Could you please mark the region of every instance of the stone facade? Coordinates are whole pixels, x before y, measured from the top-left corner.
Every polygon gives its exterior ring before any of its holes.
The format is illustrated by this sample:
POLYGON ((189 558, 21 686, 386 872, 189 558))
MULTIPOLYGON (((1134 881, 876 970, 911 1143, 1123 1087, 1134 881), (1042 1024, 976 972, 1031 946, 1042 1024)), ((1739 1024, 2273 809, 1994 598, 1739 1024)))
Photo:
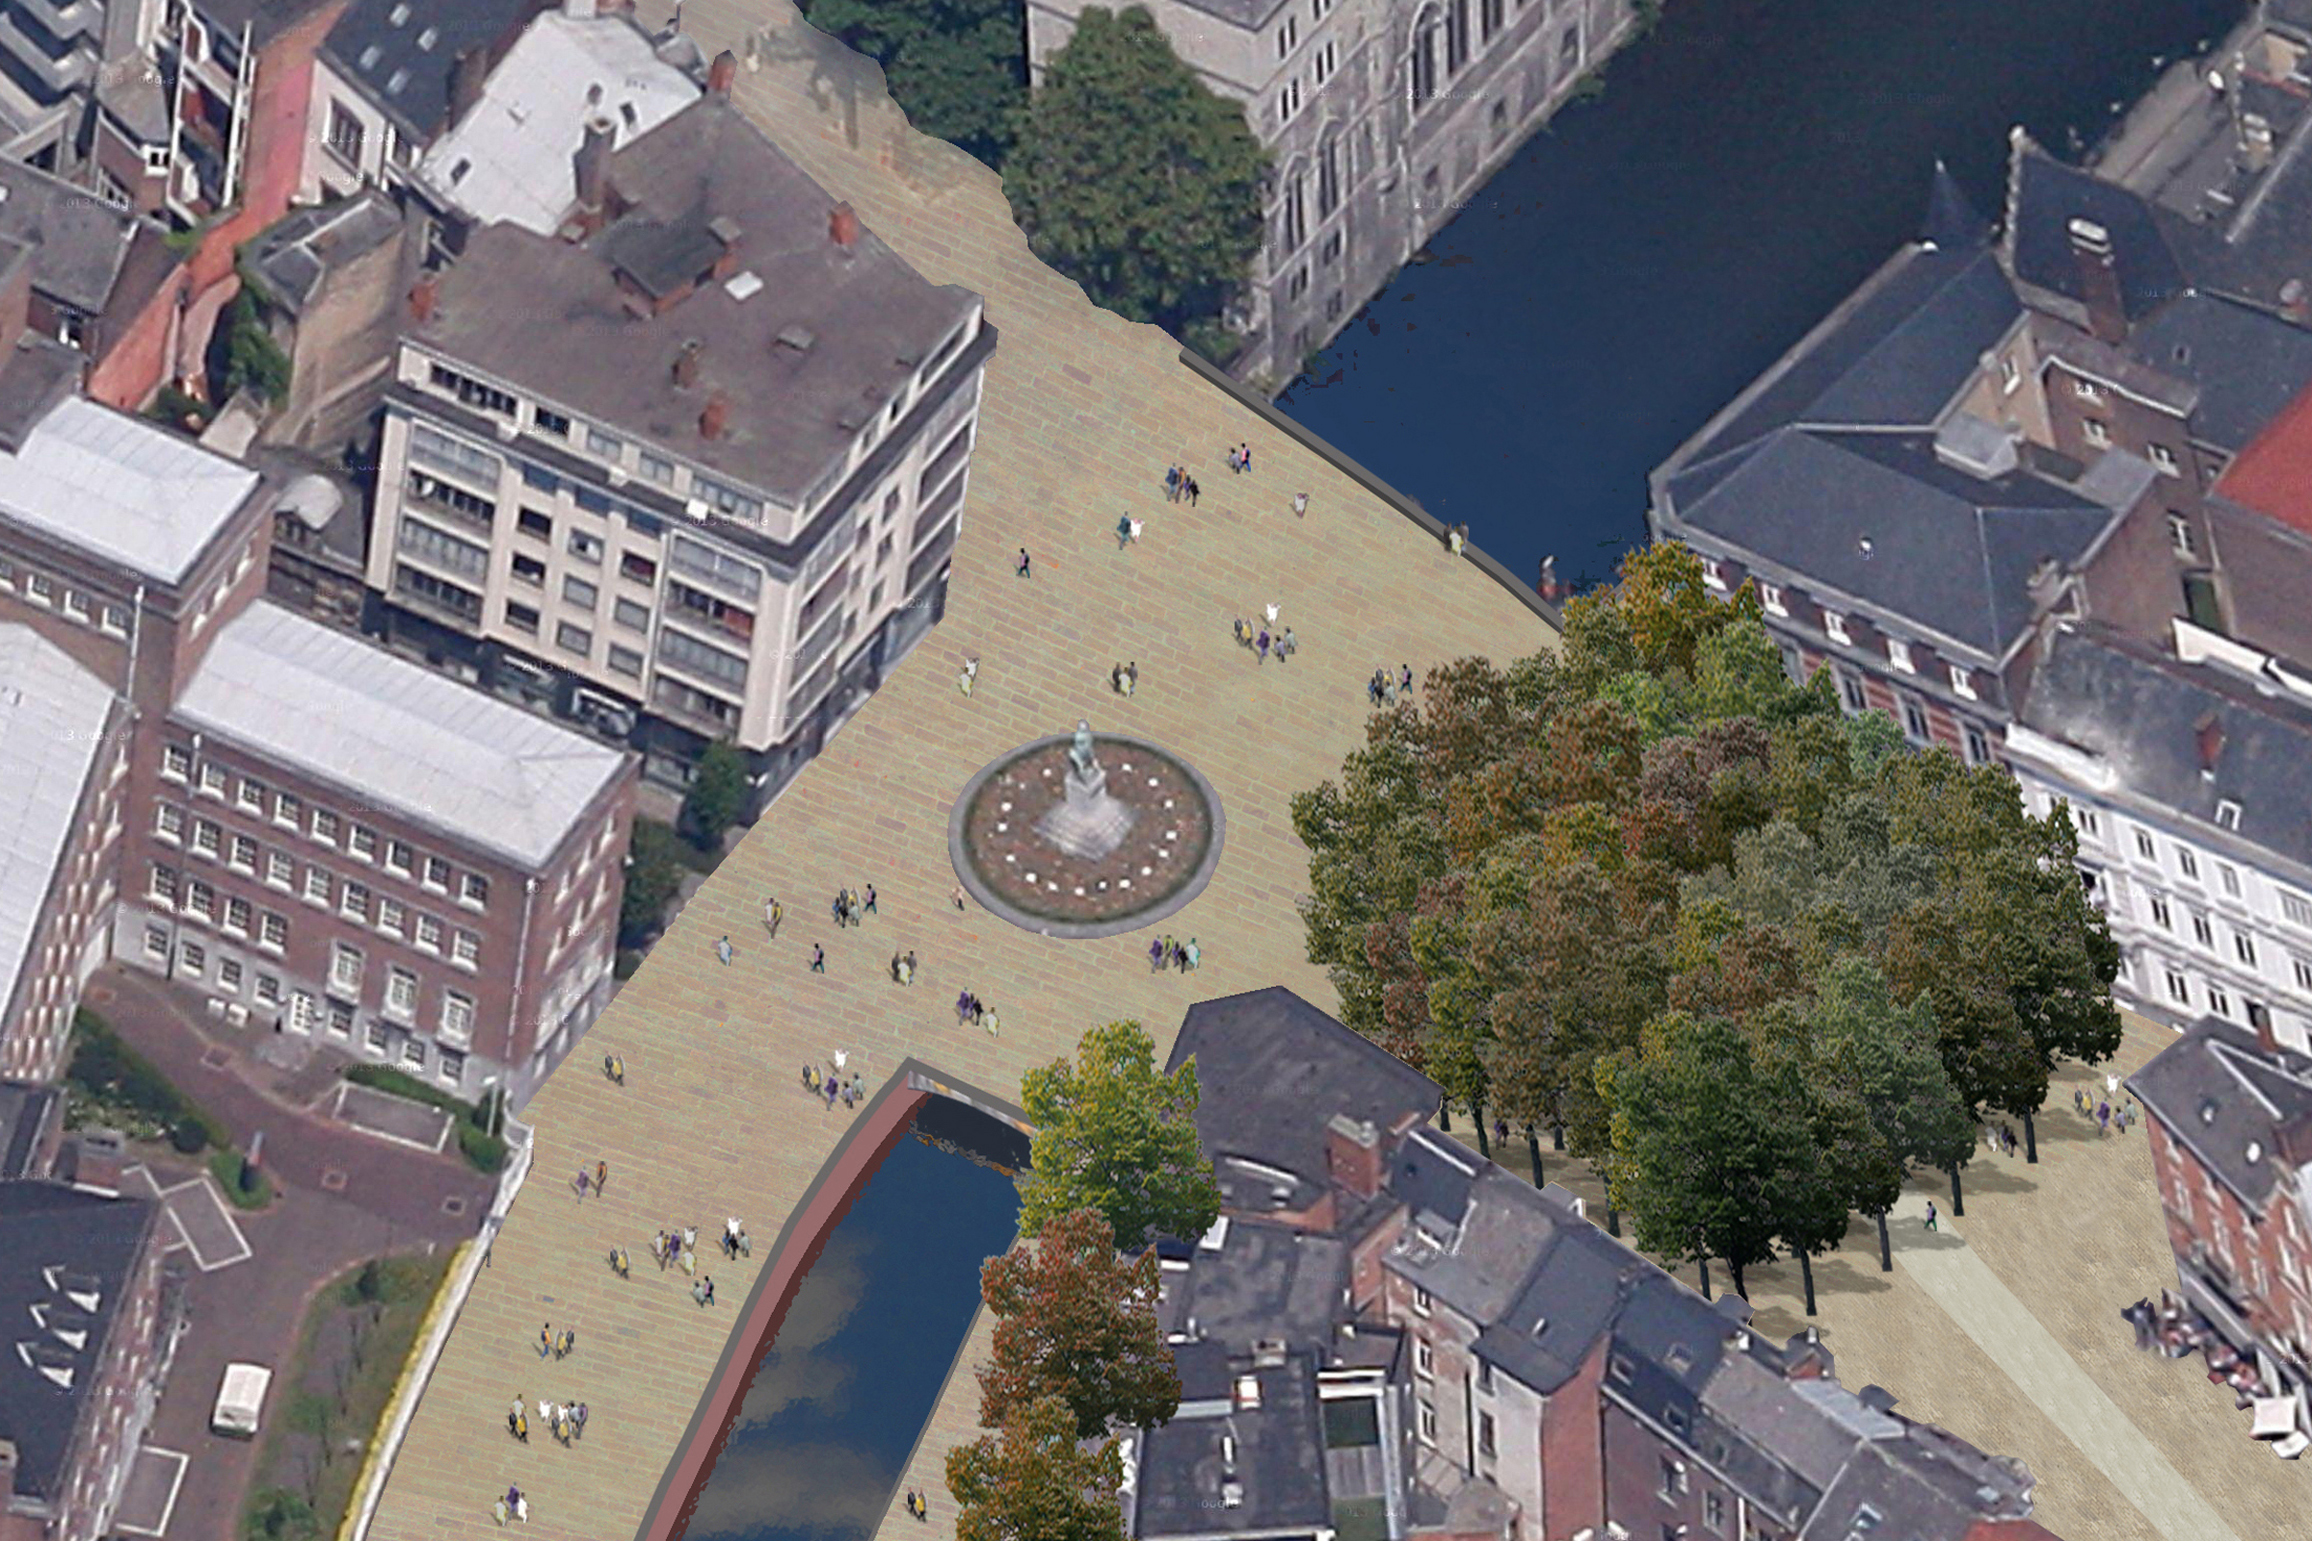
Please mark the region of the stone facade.
MULTIPOLYGON (((1251 132, 1274 157, 1265 213, 1268 235, 1239 312, 1227 319, 1250 343, 1232 371, 1242 378, 1279 388, 1469 202, 1483 182, 1637 29, 1640 6, 1630 0, 1154 0, 1148 8, 1178 54, 1215 94, 1243 101, 1251 132)), ((1046 60, 1070 39, 1084 0, 1028 0, 1030 72, 1039 82, 1046 60)))

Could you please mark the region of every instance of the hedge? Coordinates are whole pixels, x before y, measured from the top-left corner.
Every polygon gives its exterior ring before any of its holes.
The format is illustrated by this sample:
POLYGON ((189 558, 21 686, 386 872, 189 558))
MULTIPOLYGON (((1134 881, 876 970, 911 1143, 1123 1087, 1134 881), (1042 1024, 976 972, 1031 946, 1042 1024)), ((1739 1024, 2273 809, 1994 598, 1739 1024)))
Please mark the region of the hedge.
POLYGON ((479 1171, 492 1175, 503 1168, 507 1152, 505 1142, 485 1129, 490 1098, 472 1104, 393 1067, 359 1062, 344 1071, 346 1080, 383 1092, 398 1095, 458 1115, 458 1142, 462 1155, 479 1171))
POLYGON ((98 1099, 123 1104, 150 1117, 156 1123, 170 1127, 187 1122, 200 1126, 213 1146, 229 1146, 232 1138, 226 1128, 177 1089, 162 1072, 120 1040, 100 1017, 85 1008, 75 1011, 75 1045, 66 1080, 98 1099))

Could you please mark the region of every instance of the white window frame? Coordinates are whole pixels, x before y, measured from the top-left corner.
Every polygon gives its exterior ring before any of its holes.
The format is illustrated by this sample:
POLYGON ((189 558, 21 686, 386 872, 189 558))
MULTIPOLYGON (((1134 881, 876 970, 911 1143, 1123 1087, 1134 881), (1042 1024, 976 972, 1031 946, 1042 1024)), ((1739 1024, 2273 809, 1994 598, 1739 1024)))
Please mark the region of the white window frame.
POLYGON ((1762 609, 1767 613, 1775 616, 1787 618, 1789 614, 1784 596, 1784 592, 1779 585, 1761 582, 1757 587, 1762 609))
POLYGON ((163 746, 160 776, 164 779, 182 784, 189 782, 192 766, 193 756, 189 748, 179 745, 169 744, 163 746))
POLYGON ((258 945, 264 950, 277 954, 285 950, 288 930, 287 918, 277 912, 264 911, 259 918, 258 945))
POLYGON ((477 933, 460 929, 454 932, 451 941, 451 960, 454 966, 471 971, 478 970, 480 939, 477 933))
POLYGON ((1727 588, 1722 566, 1719 560, 1713 557, 1701 557, 1700 563, 1705 585, 1715 591, 1724 592, 1727 588))
POLYGON ((167 803, 158 803, 155 808, 154 837, 172 845, 182 845, 186 822, 186 812, 181 806, 167 803))
POLYGON ((362 951, 342 942, 334 942, 332 946, 328 983, 330 988, 343 994, 357 996, 361 987, 366 960, 362 951))
POLYGON ((1915 674, 1916 670, 1910 646, 1907 642, 1890 637, 1885 640, 1888 660, 1891 667, 1901 672, 1915 674))
POLYGON ((1847 628, 1845 616, 1837 612, 1826 610, 1822 612, 1822 624, 1825 635, 1832 641, 1841 645, 1852 645, 1851 636, 1847 628))
POLYGON ((1972 681, 1971 672, 1961 665, 1951 664, 1946 668, 1953 693, 1961 698, 1971 701, 1978 699, 1978 693, 1972 681))
POLYGON ((398 1023, 408 1025, 415 1021, 421 997, 421 983, 416 972, 396 965, 388 965, 385 996, 382 1008, 385 1015, 398 1023))

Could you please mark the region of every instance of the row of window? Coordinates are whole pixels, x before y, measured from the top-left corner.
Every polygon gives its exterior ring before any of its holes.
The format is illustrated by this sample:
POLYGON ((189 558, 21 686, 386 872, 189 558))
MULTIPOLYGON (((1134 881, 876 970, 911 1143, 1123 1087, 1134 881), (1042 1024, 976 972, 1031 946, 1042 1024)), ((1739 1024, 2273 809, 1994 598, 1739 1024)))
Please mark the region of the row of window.
MULTIPOLYGON (((1931 747, 1935 742, 1931 718, 1925 701, 1906 693, 1897 693, 1897 707, 1906 739, 1916 747, 1931 747)), ((1978 766, 1991 763, 1994 758, 1988 734, 1978 724, 1963 719, 1959 722, 1965 763, 1978 766)), ((1834 668, 1843 704, 1848 712, 1857 714, 1873 710, 1863 678, 1842 666, 1834 668)), ((1803 666, 1794 648, 1785 650, 1786 665, 1793 678, 1803 683, 1803 666)))
MULTIPOLYGON (((1443 93, 1439 81, 1457 78, 1473 59, 1470 38, 1470 0, 1446 0, 1445 6, 1427 5, 1416 20, 1410 53, 1408 79, 1411 107, 1416 116, 1443 93), (1439 42, 1443 44, 1443 69, 1440 75, 1439 42)), ((1478 0, 1479 45, 1489 44, 1504 27, 1504 0, 1478 0)), ((1579 25, 1568 25, 1560 35, 1557 57, 1560 72, 1577 67, 1580 57, 1579 25)), ((1529 0, 1518 0, 1520 11, 1529 0)))
MULTIPOLYGON (((1889 636, 1883 638, 1888 667, 1897 672, 1916 675, 1919 671, 1913 643, 1889 636)), ((1846 616, 1825 608, 1819 612, 1820 627, 1828 640, 1841 646, 1858 647, 1846 616)), ((1778 585, 1761 581, 1755 584, 1761 607, 1769 615, 1788 620, 1792 613, 1784 590, 1778 585)), ((1958 663, 1944 666, 1948 683, 1954 694, 1965 700, 1979 699, 1970 671, 1958 663)), ((1701 562, 1706 585, 1718 592, 1726 592, 1731 587, 1722 562, 1714 557, 1702 557, 1701 562)))
POLYGON ((35 571, 20 572, 13 561, 0 558, 0 589, 17 590, 27 601, 55 610, 69 620, 92 626, 110 636, 126 637, 130 622, 130 612, 125 606, 104 601, 81 590, 65 587, 61 589, 49 575, 35 571))
POLYGON ((253 777, 240 776, 236 784, 228 768, 214 761, 201 761, 197 768, 190 748, 172 743, 163 747, 162 778, 220 802, 229 802, 240 811, 287 831, 302 832, 317 844, 337 850, 440 894, 455 892, 458 903, 478 911, 487 909, 490 887, 487 876, 477 872, 456 870, 444 857, 418 852, 409 842, 383 835, 372 827, 342 818, 337 812, 317 807, 308 810, 297 795, 269 788, 253 777))

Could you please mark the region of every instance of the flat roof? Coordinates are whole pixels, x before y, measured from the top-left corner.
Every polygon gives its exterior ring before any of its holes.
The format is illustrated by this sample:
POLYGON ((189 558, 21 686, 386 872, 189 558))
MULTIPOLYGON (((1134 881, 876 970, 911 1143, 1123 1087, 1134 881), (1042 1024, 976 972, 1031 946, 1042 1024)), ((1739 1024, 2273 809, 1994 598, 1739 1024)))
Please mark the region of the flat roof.
POLYGON ((261 600, 223 626, 171 716, 347 790, 409 819, 533 870, 543 865, 604 788, 625 770, 624 754, 353 637, 261 600))
POLYGON ((82 794, 98 758, 114 698, 112 689, 26 625, 0 623, 0 781, 9 791, 0 808, 0 1010, 12 998, 48 906, 55 874, 69 841, 82 794))
POLYGON ((165 584, 180 580, 259 484, 258 473, 147 421, 76 396, 64 399, 35 426, 15 453, 0 452, 0 512, 61 542, 165 584))

